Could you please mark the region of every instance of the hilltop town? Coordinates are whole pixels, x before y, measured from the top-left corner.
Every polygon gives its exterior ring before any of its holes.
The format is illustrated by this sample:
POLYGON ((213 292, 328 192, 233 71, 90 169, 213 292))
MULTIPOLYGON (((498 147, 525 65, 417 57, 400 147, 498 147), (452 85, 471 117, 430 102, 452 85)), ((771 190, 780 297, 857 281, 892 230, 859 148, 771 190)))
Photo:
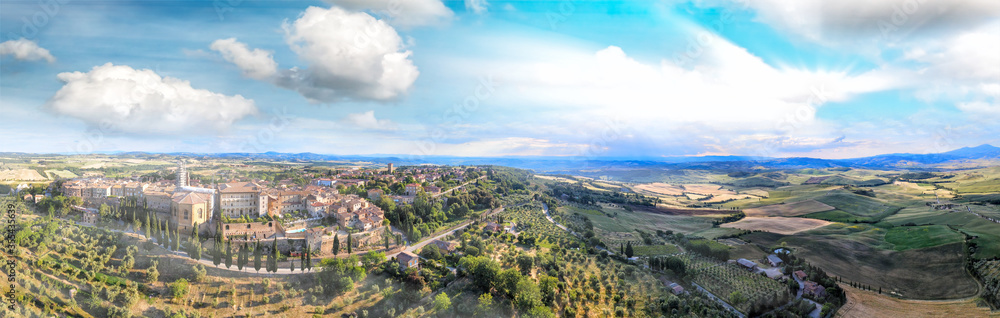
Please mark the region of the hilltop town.
POLYGON ((278 240, 281 247, 299 253, 306 248, 320 252, 318 256, 328 256, 335 242, 345 248, 350 240, 353 250, 359 251, 378 246, 397 246, 406 239, 399 230, 393 232, 381 206, 412 205, 417 200, 428 201, 462 186, 481 177, 481 168, 435 167, 410 167, 395 170, 391 162, 383 169, 355 169, 322 175, 303 173, 296 178, 312 178, 304 185, 289 179, 271 181, 248 178, 233 178, 224 182, 202 183, 198 178, 192 179, 185 164, 181 163, 174 168, 172 180, 148 176, 137 176, 113 178, 96 176, 62 179, 55 181, 41 193, 24 197, 39 204, 56 192, 76 203, 68 207, 80 213, 79 220, 91 224, 120 221, 121 217, 110 214, 110 210, 131 202, 155 213, 152 218, 179 232, 188 233, 198 232, 203 236, 216 236, 248 240, 278 240), (304 240, 304 244, 291 243, 304 240))

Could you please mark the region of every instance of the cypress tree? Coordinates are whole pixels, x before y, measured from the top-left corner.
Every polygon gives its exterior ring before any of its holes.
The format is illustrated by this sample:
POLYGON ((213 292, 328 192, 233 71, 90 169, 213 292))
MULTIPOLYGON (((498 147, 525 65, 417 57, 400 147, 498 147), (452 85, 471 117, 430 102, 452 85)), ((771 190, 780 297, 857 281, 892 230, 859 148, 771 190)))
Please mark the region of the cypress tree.
POLYGON ((230 268, 232 264, 232 255, 231 240, 227 240, 225 246, 226 252, 224 260, 227 268, 230 268))
POLYGON ((306 252, 305 266, 304 270, 307 269, 308 269, 310 272, 312 267, 311 254, 311 247, 307 245, 306 252))
POLYGON ((258 274, 261 267, 261 259, 262 253, 261 253, 259 240, 258 239, 255 243, 254 250, 254 267, 258 274))
POLYGON ((213 262, 216 267, 218 267, 221 262, 222 257, 221 254, 221 243, 218 237, 219 234, 216 234, 216 239, 213 245, 212 253, 213 255, 213 262))
POLYGON ((276 238, 274 238, 272 242, 272 252, 270 253, 271 257, 270 265, 268 266, 271 266, 273 272, 277 272, 278 268, 277 264, 279 256, 278 248, 277 247, 276 242, 276 238))
POLYGON ((335 237, 333 241, 333 248, 332 252, 336 257, 339 253, 340 247, 339 236, 335 234, 335 237))
POLYGON ((242 271, 245 264, 245 257, 244 259, 245 253, 245 244, 241 245, 240 245, 238 254, 237 259, 237 266, 240 271, 242 271))
MULTIPOLYGON (((301 254, 300 255, 300 262, 301 270, 304 271, 305 271, 306 266, 305 262, 306 258, 306 247, 308 246, 303 246, 303 249, 301 254)), ((306 244, 303 245, 307 245, 307 242, 306 244)))
POLYGON ((149 214, 147 213, 145 217, 145 221, 143 224, 144 234, 147 238, 151 238, 151 231, 149 214))
POLYGON ((352 236, 350 233, 347 238, 347 248, 346 250, 349 256, 352 252, 352 236))

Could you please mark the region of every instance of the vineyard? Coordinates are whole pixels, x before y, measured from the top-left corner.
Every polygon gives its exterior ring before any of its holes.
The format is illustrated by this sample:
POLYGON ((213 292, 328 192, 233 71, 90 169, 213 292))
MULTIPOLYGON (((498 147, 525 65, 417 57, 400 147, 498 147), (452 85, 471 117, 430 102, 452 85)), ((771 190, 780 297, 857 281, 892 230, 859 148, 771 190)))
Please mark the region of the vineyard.
POLYGON ((977 262, 973 265, 977 276, 978 276, 985 286, 982 294, 982 298, 989 303, 992 308, 996 308, 1000 307, 1000 260, 982 260, 977 262))
POLYGON ((554 224, 546 219, 542 211, 541 203, 533 202, 530 204, 506 209, 498 215, 506 221, 514 221, 517 225, 517 231, 522 235, 528 235, 536 238, 540 241, 544 241, 550 244, 566 247, 572 245, 572 241, 577 243, 578 239, 568 232, 558 227, 554 224))
POLYGON ((682 258, 693 281, 705 288, 718 297, 722 298, 743 313, 761 313, 775 307, 780 306, 788 302, 792 296, 788 293, 788 289, 783 283, 770 279, 765 276, 751 272, 735 264, 717 262, 707 257, 694 254, 685 254, 682 258))

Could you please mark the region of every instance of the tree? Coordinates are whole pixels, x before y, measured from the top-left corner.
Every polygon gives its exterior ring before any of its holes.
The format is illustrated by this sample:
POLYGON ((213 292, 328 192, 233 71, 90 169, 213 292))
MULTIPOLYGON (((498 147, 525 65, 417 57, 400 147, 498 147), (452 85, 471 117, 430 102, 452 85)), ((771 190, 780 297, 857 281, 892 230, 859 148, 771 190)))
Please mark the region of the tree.
POLYGON ((533 282, 529 277, 521 277, 516 286, 514 293, 514 302, 523 310, 528 310, 542 305, 540 291, 538 285, 533 282))
POLYGON ((350 233, 347 238, 347 246, 346 250, 348 254, 351 254, 352 252, 352 236, 350 233))
POLYGON ((340 247, 339 236, 335 234, 335 237, 333 241, 333 248, 332 252, 336 257, 339 253, 340 247))
POLYGON ((233 254, 231 246, 231 239, 226 241, 225 248, 226 249, 225 254, 224 262, 226 267, 229 268, 231 267, 233 259, 232 258, 233 254))
POLYGON ((203 282, 207 276, 207 272, 204 266, 200 264, 199 264, 192 266, 192 270, 194 274, 194 276, 193 280, 197 282, 203 282))
POLYGON ((533 265, 534 258, 526 254, 521 254, 516 259, 518 265, 523 275, 528 275, 533 265))
POLYGON ((627 258, 632 258, 634 254, 633 246, 632 246, 631 242, 628 242, 625 249, 625 254, 627 258))
POLYGON ((439 312, 439 313, 449 309, 451 306, 451 301, 449 297, 446 293, 442 291, 442 292, 435 296, 434 301, 434 307, 435 311, 439 312))
POLYGON ((262 253, 260 244, 258 239, 255 243, 253 251, 254 253, 254 265, 255 271, 259 273, 259 271, 261 268, 261 259, 262 253))
POLYGON ((305 271, 306 267, 306 256, 308 253, 306 250, 307 246, 303 246, 303 249, 301 254, 300 255, 300 269, 301 271, 305 271))
POLYGON ((279 252, 276 243, 276 238, 274 238, 272 242, 272 251, 271 255, 273 255, 272 257, 271 264, 272 270, 273 272, 277 272, 278 268, 277 264, 279 257, 279 252))
POLYGON ((174 238, 172 241, 172 246, 174 251, 179 251, 181 246, 181 243, 179 231, 179 227, 175 229, 174 234, 174 238))
POLYGON ((189 287, 189 283, 186 278, 181 278, 170 284, 170 289, 173 299, 179 299, 184 297, 188 292, 189 287))
POLYGON ((157 281, 159 276, 159 273, 157 268, 158 264, 158 262, 157 261, 153 261, 148 269, 147 268, 146 275, 146 281, 149 283, 153 283, 157 281))
POLYGON ((246 263, 245 254, 246 256, 246 251, 245 244, 241 244, 239 248, 239 250, 237 258, 237 266, 240 271, 242 271, 244 266, 246 263))
POLYGON ((213 245, 212 253, 213 259, 213 263, 217 268, 221 262, 222 264, 222 258, 221 241, 217 233, 216 238, 216 239, 213 245))
POLYGON ((307 245, 306 250, 306 256, 303 270, 309 269, 307 270, 311 271, 312 266, 311 255, 311 247, 307 245))
POLYGON ((476 311, 477 316, 481 316, 486 314, 492 311, 493 301, 493 297, 489 292, 485 292, 478 298, 478 302, 477 306, 476 311))

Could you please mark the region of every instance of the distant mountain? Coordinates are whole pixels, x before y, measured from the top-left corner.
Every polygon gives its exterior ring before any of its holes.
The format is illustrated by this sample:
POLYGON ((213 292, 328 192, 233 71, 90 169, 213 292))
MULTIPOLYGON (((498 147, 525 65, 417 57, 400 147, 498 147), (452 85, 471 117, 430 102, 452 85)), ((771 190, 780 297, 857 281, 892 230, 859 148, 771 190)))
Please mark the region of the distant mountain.
MULTIPOLYGON (((946 152, 933 154, 919 154, 899 153, 849 159, 824 159, 800 157, 782 158, 740 156, 675 156, 634 158, 559 156, 462 157, 446 156, 378 155, 332 155, 309 153, 284 153, 276 152, 254 153, 200 153, 180 152, 172 153, 116 152, 106 153, 122 156, 157 158, 165 156, 259 160, 301 161, 363 161, 379 164, 394 163, 398 166, 428 164, 455 165, 497 165, 559 173, 570 173, 582 171, 651 169, 672 170, 744 170, 762 167, 772 169, 789 169, 849 167, 883 169, 895 169, 900 168, 934 170, 945 166, 952 167, 959 166, 968 167, 985 165, 992 161, 1000 162, 1000 147, 985 144, 974 147, 966 147, 946 152)), ((0 154, 16 157, 32 154, 6 152, 0 154)))
POLYGON ((906 153, 888 154, 862 158, 840 160, 849 166, 879 168, 918 168, 951 163, 959 163, 970 160, 1000 160, 1000 148, 985 144, 975 147, 966 147, 951 151, 942 153, 930 154, 910 154, 906 153))
POLYGON ((944 155, 948 155, 960 157, 968 159, 987 159, 1000 158, 1000 147, 996 147, 988 144, 984 144, 976 147, 966 147, 943 153, 944 155))

